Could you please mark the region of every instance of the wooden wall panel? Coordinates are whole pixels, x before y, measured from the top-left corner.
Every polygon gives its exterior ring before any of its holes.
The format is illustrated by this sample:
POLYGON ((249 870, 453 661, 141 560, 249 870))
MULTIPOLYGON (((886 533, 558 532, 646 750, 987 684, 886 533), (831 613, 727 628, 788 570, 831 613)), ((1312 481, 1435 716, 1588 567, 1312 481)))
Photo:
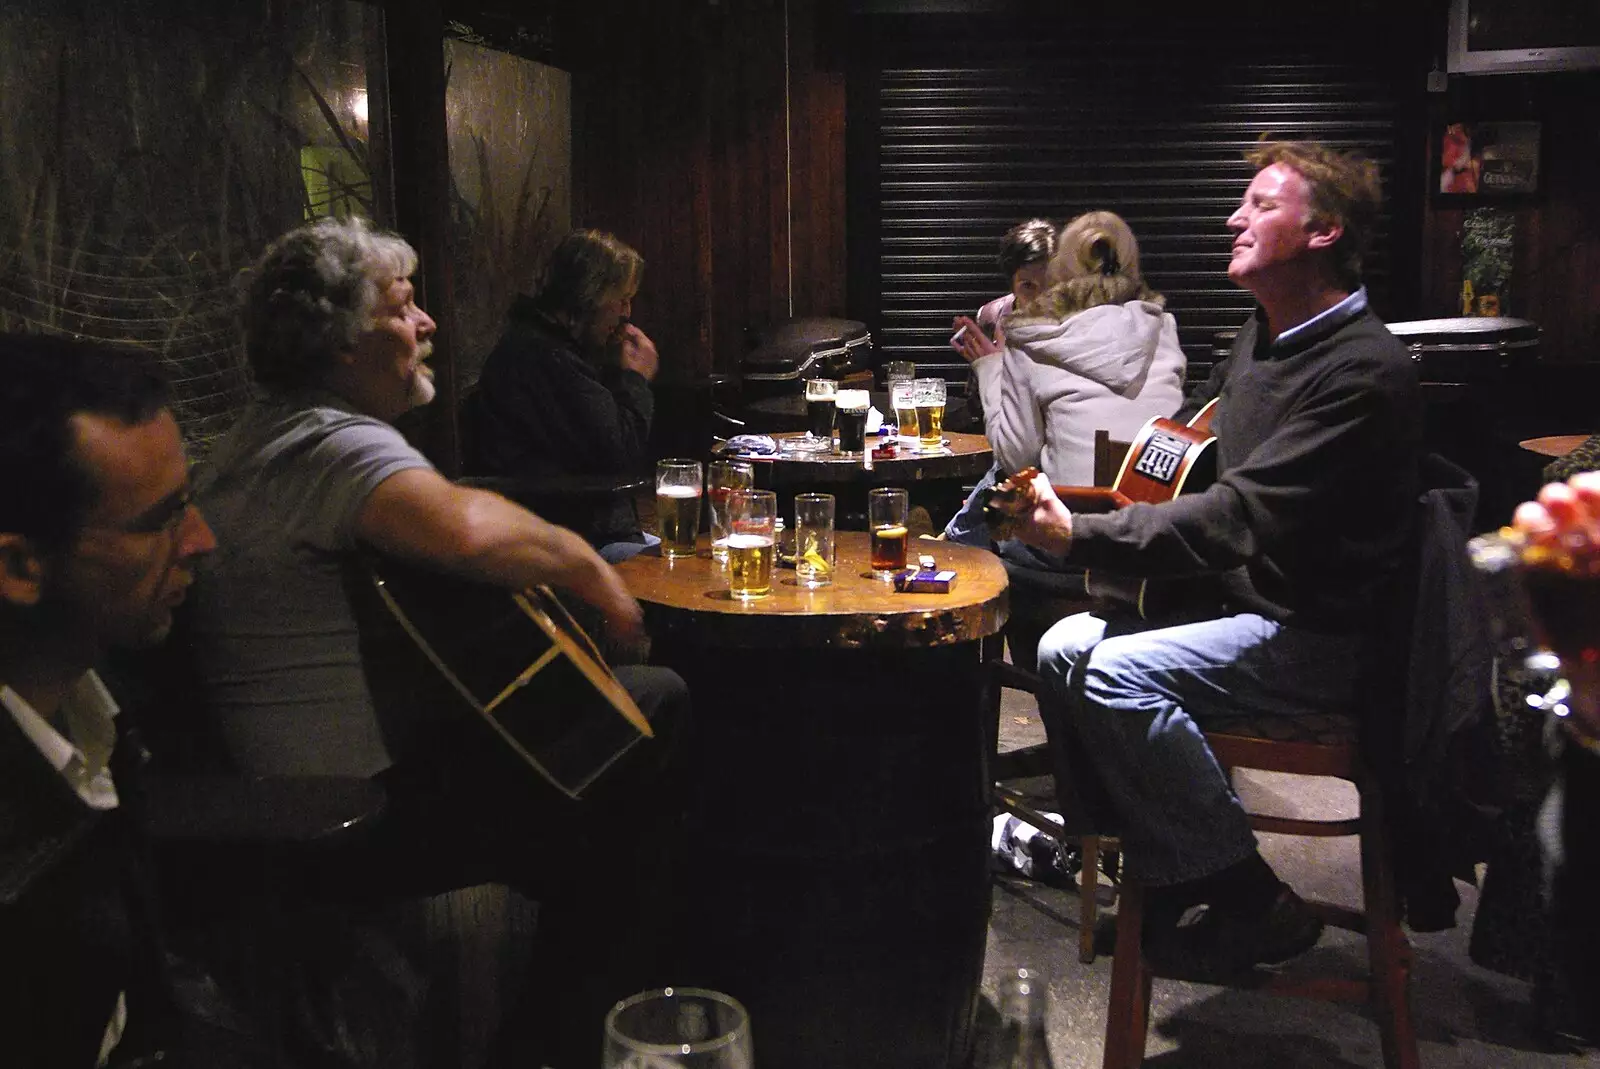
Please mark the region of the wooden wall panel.
MULTIPOLYGON (((1451 77, 1448 92, 1429 99, 1429 144, 1420 148, 1429 160, 1429 182, 1436 182, 1437 149, 1434 143, 1445 122, 1536 121, 1542 125, 1541 191, 1532 197, 1503 201, 1486 198, 1473 204, 1503 207, 1516 215, 1516 235, 1509 307, 1502 313, 1536 322, 1541 329, 1541 360, 1549 365, 1600 363, 1600 185, 1595 180, 1594 161, 1600 158, 1600 129, 1594 118, 1600 111, 1600 72, 1451 77)), ((1460 243, 1465 206, 1458 200, 1440 201, 1431 191, 1424 223, 1423 316, 1459 316, 1462 267, 1460 243)))
POLYGON ((844 310, 843 75, 817 68, 814 0, 632 4, 616 0, 597 0, 568 15, 569 56, 573 72, 574 224, 610 230, 637 247, 647 260, 645 282, 634 307, 634 320, 658 342, 666 379, 696 379, 713 372, 736 372, 748 329, 789 314, 792 289, 795 314, 841 314, 844 310))

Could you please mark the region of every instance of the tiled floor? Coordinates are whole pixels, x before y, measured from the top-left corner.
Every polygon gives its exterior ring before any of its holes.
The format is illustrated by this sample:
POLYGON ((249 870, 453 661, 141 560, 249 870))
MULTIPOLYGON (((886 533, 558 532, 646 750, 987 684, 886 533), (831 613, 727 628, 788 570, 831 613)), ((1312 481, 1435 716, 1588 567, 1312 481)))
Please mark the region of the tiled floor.
MULTIPOLYGON (((1149 1066, 1295 1069, 1317 1067, 1383 1067, 1378 1032, 1365 1008, 1282 998, 1174 981, 1156 980, 1146 1058, 1149 1066)), ((1411 936, 1415 952, 1412 997, 1425 1069, 1600 1066, 1600 1054, 1568 1054, 1544 1048, 1527 1029, 1528 991, 1526 984, 1477 967, 1466 955, 1476 889, 1458 883, 1464 902, 1454 931, 1411 936)), ((1056 1069, 1099 1067, 1112 961, 1109 951, 1111 909, 1101 916, 1103 952, 1091 966, 1077 960, 1078 895, 1025 880, 1002 877, 996 882, 985 969, 985 1000, 979 1026, 991 1019, 997 979, 1022 964, 1050 974, 1049 1038, 1056 1069)), ((1263 835, 1262 851, 1274 868, 1301 893, 1359 907, 1359 875, 1355 839, 1309 840, 1263 835)), ((1354 790, 1325 780, 1259 774, 1240 785, 1250 804, 1290 812, 1349 811, 1354 805, 1354 790)), ((1318 947, 1289 967, 1355 974, 1365 959, 1364 941, 1351 933, 1329 932, 1318 947)), ((1002 750, 1044 739, 1029 697, 1008 691, 1002 717, 1002 750)))

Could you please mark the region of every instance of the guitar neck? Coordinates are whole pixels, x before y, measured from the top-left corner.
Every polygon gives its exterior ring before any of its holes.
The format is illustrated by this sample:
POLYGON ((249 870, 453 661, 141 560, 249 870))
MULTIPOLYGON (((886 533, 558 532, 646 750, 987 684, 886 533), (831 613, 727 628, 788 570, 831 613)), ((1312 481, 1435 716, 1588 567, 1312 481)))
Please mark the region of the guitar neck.
POLYGON ((1052 490, 1068 509, 1075 513, 1102 513, 1115 511, 1131 504, 1133 500, 1116 488, 1084 486, 1065 486, 1053 485, 1052 490))

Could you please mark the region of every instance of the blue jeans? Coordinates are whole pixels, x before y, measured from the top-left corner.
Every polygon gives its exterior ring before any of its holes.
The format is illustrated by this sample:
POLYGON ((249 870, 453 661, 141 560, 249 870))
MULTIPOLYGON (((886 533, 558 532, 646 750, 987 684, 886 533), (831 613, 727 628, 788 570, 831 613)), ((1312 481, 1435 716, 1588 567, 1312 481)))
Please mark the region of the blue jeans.
POLYGON ((1000 467, 996 462, 978 482, 955 516, 950 519, 943 532, 948 541, 980 548, 991 548, 991 538, 982 513, 982 500, 984 493, 998 481, 1000 467))
POLYGON ((999 481, 1000 468, 997 462, 977 483, 960 509, 947 524, 944 530, 946 540, 979 548, 989 549, 1006 560, 1024 567, 1047 570, 1060 570, 1060 565, 1045 554, 1015 539, 994 541, 983 516, 983 495, 999 481))
POLYGON ((1321 634, 1282 625, 1252 613, 1131 633, 1093 613, 1065 618, 1047 631, 1039 645, 1039 670, 1049 694, 1041 696, 1041 713, 1050 732, 1069 731, 1097 776, 1116 815, 1130 874, 1149 885, 1163 886, 1208 876, 1249 857, 1257 846, 1244 811, 1197 726, 1216 714, 1291 715, 1347 711, 1360 683, 1367 645, 1363 636, 1321 634))
POLYGON ((611 542, 599 547, 598 551, 600 556, 609 563, 618 564, 652 547, 660 544, 660 538, 648 532, 642 532, 640 537, 644 540, 639 542, 627 541, 611 542))

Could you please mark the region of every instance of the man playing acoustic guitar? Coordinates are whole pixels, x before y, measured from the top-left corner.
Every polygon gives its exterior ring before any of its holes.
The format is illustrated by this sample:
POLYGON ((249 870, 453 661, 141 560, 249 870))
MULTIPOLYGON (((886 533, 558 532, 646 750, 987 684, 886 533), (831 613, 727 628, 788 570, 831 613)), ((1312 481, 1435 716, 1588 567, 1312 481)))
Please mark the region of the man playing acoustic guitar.
MULTIPOLYGON (((487 742, 463 743, 475 713, 467 706, 394 712, 377 706, 368 675, 381 681, 412 668, 433 672, 420 648, 405 661, 366 665, 351 584, 366 553, 516 592, 547 583, 595 607, 623 641, 640 637, 642 613, 614 570, 580 537, 495 494, 448 482, 390 423, 433 397, 429 357, 435 323, 414 301, 415 250, 402 239, 357 220, 326 219, 292 230, 269 247, 251 272, 243 309, 247 357, 260 393, 198 471, 195 486, 223 546, 194 589, 193 652, 202 695, 235 765, 246 774, 378 776, 390 796, 366 875, 377 894, 429 893, 491 881, 511 883, 549 905, 553 897, 589 911, 614 908, 624 915, 563 923, 541 908, 540 935, 567 935, 574 960, 546 963, 575 987, 591 972, 599 944, 629 928, 635 911, 621 900, 649 878, 641 865, 627 879, 598 877, 599 868, 628 867, 635 843, 646 845, 651 822, 670 813, 641 764, 662 758, 663 740, 643 740, 602 785, 601 797, 578 809, 487 742), (607 835, 606 811, 626 824, 607 835)), ((616 674, 645 714, 657 723, 682 721, 688 698, 682 679, 666 669, 630 665, 616 674)), ((601 1024, 583 1020, 585 1052, 593 1047, 601 1024)))
POLYGON ((1278 716, 1348 710, 1357 699, 1377 615, 1402 564, 1418 488, 1420 393, 1412 360, 1369 308, 1360 277, 1363 253, 1377 219, 1381 197, 1377 165, 1310 142, 1265 143, 1247 157, 1259 169, 1227 224, 1234 235, 1229 276, 1259 302, 1229 355, 1175 417, 1184 420, 1212 397, 1220 399, 1214 423, 1219 478, 1205 491, 1101 515, 1073 515, 1040 476, 995 503, 1015 519, 1017 536, 1070 565, 1150 578, 1233 572, 1229 610, 1213 619, 1134 632, 1109 614, 1080 614, 1055 624, 1039 645, 1039 669, 1050 691, 1041 708, 1062 761, 1061 733, 1070 730, 1101 781, 1121 832, 1130 872, 1153 889, 1146 917, 1146 952, 1160 970, 1202 978, 1223 977, 1297 955, 1318 942, 1321 923, 1261 858, 1244 811, 1196 726, 1220 714, 1278 716))

